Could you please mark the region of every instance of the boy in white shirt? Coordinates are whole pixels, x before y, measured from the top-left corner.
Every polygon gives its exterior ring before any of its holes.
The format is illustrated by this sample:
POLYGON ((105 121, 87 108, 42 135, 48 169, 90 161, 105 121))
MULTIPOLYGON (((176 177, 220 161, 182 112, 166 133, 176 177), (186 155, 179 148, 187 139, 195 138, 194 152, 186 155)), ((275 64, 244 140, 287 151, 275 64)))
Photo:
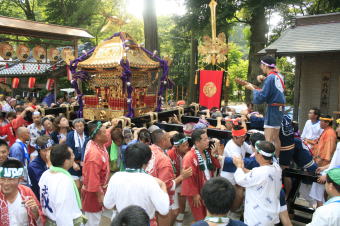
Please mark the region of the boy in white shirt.
POLYGON ((236 183, 246 189, 245 196, 245 204, 244 219, 246 224, 250 226, 259 225, 273 225, 279 222, 280 206, 280 202, 279 200, 282 183, 281 179, 282 171, 279 165, 272 160, 275 155, 275 147, 272 143, 265 141, 258 141, 255 145, 256 150, 255 155, 256 160, 260 165, 260 167, 256 167, 251 170, 245 170, 243 160, 237 157, 233 158, 234 163, 237 168, 234 176, 236 183))
MULTIPOLYGON (((250 145, 245 142, 246 136, 246 129, 239 125, 234 125, 233 129, 232 130, 232 139, 228 141, 224 149, 224 156, 227 157, 231 157, 231 158, 235 157, 243 159, 244 158, 246 153, 252 154, 253 152, 250 145)), ((235 185, 234 173, 222 171, 221 176, 226 178, 227 179, 234 185, 235 185)))
POLYGON ((73 165, 74 161, 74 155, 72 149, 65 144, 58 144, 51 149, 50 158, 52 165, 49 170, 45 171, 41 177, 39 182, 40 192, 40 199, 44 215, 46 216, 46 223, 50 225, 74 226, 72 225, 80 226, 86 221, 82 214, 81 209, 82 207, 78 189, 71 175, 68 171, 73 165))
POLYGON ((158 179, 149 175, 144 171, 152 155, 151 150, 148 145, 141 143, 137 143, 127 147, 125 154, 125 159, 126 167, 125 172, 116 172, 111 178, 109 182, 107 191, 104 197, 104 201, 103 203, 105 208, 110 209, 116 208, 119 213, 123 209, 131 205, 136 205, 142 207, 147 213, 151 219, 150 224, 152 226, 157 225, 155 218, 155 213, 156 211, 163 215, 169 214, 170 202, 165 183, 158 179))
POLYGON ((316 209, 316 210, 313 215, 312 222, 306 226, 326 226, 330 225, 335 226, 340 226, 340 168, 334 168, 329 171, 328 172, 326 176, 326 184, 325 186, 327 194, 331 197, 324 205, 316 209))
POLYGON ((301 137, 303 140, 305 145, 308 146, 309 149, 311 149, 314 144, 316 139, 318 139, 323 131, 324 130, 320 127, 320 123, 319 119, 320 115, 320 110, 316 108, 313 108, 309 110, 308 116, 309 120, 306 121, 305 126, 302 133, 301 137))

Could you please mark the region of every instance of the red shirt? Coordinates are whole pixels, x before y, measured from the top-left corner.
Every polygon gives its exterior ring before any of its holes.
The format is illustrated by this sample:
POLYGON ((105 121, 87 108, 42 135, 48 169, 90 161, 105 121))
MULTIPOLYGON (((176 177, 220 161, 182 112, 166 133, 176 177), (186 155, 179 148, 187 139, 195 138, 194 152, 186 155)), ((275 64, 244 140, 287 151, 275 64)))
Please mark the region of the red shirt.
POLYGON ((167 156, 161 148, 154 144, 150 146, 150 147, 152 151, 152 156, 150 160, 146 169, 146 172, 151 175, 158 178, 163 181, 166 185, 168 193, 170 197, 170 202, 174 201, 172 200, 173 196, 175 193, 175 186, 174 182, 175 176, 173 168, 171 162, 170 158, 167 156))
MULTIPOLYGON (((205 172, 200 169, 197 156, 193 147, 184 157, 183 160, 183 169, 186 169, 190 167, 192 168, 192 176, 187 178, 182 181, 182 189, 181 194, 184 196, 194 196, 198 194, 200 194, 200 192, 204 184, 207 180, 205 174, 203 173, 205 172)), ((211 178, 212 177, 213 177, 216 170, 216 169, 220 168, 220 164, 218 160, 215 158, 211 156, 211 159, 213 164, 215 168, 215 170, 210 171, 211 178)))
POLYGON ((96 193, 101 191, 105 193, 108 182, 110 173, 109 160, 108 152, 106 151, 105 147, 98 144, 91 140, 90 140, 86 147, 84 161, 83 173, 83 177, 82 200, 83 210, 89 212, 98 212, 102 210, 102 205, 98 202, 96 193))
POLYGON ((176 171, 176 173, 175 171, 176 177, 180 176, 182 163, 183 157, 183 156, 179 154, 175 146, 171 149, 167 152, 167 153, 171 160, 172 164, 174 167, 176 171))

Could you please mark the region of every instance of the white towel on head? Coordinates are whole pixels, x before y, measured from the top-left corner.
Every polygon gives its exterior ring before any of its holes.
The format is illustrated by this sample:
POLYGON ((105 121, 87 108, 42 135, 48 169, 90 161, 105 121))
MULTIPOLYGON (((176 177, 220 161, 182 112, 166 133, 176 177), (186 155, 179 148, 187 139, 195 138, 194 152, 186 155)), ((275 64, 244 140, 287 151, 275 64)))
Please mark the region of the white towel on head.
POLYGON ((75 131, 74 132, 74 137, 75 147, 78 148, 76 147, 82 148, 85 140, 85 136, 83 132, 82 137, 80 137, 78 133, 75 131))

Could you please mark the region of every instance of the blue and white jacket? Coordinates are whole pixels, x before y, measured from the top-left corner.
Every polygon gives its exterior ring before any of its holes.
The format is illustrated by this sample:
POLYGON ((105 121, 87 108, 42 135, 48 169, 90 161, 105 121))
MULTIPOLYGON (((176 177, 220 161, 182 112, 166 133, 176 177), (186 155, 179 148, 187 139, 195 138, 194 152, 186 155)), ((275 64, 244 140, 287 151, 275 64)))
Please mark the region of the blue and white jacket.
POLYGON ((273 72, 268 75, 264 81, 263 89, 259 90, 253 90, 253 104, 261 104, 263 103, 272 104, 276 103, 281 104, 285 104, 286 100, 284 95, 284 91, 283 76, 280 74, 278 72, 276 76, 273 72))

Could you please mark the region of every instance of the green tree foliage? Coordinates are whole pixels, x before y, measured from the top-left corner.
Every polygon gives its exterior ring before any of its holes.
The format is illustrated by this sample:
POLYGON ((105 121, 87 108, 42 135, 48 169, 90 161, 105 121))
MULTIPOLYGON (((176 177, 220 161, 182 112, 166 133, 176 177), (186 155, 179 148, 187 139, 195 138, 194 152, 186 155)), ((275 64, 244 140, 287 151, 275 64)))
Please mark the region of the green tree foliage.
POLYGON ((247 59, 243 59, 244 54, 241 50, 240 47, 233 43, 230 43, 231 48, 228 54, 228 70, 229 84, 228 91, 229 97, 231 101, 244 101, 245 93, 245 88, 235 82, 235 78, 238 78, 246 80, 247 79, 248 61, 247 59))
POLYGON ((18 2, 17 1, 1 0, 0 1, 0 15, 5 16, 19 18, 23 19, 27 19, 27 17, 24 12, 22 8, 17 5, 18 2))
POLYGON ((44 6, 45 10, 46 21, 52 23, 65 25, 70 26, 74 26, 83 27, 91 25, 91 19, 94 14, 99 12, 101 1, 99 0, 65 0, 59 1, 41 0, 41 4, 44 6))

